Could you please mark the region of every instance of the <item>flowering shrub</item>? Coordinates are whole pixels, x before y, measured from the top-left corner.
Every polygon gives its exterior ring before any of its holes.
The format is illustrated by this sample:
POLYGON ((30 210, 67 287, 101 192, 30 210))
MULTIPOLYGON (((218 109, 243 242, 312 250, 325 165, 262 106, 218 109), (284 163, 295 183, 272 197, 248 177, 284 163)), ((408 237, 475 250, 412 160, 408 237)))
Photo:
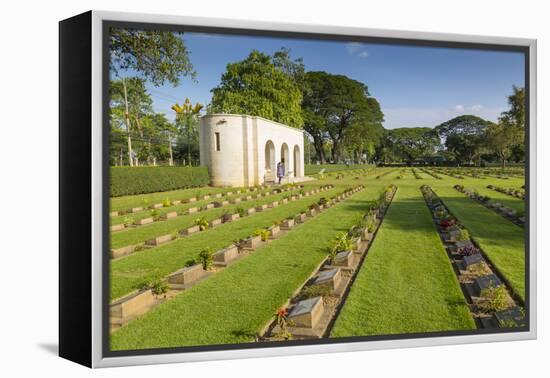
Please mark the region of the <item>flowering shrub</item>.
POLYGON ((462 255, 463 256, 470 256, 475 254, 479 252, 477 248, 472 244, 469 244, 464 247, 458 249, 458 253, 462 255))

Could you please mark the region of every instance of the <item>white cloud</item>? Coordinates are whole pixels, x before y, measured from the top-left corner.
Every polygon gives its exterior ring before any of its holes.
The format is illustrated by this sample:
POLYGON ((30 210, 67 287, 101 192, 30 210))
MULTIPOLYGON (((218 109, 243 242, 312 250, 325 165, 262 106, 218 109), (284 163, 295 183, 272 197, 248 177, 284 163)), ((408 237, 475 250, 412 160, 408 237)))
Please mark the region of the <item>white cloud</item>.
POLYGON ((358 42, 348 42, 350 43, 346 43, 346 49, 349 55, 356 55, 362 58, 366 58, 369 56, 368 52, 363 44, 358 42))
POLYGON ((471 108, 472 111, 477 112, 481 111, 483 109, 483 105, 479 104, 475 104, 477 105, 472 105, 471 108))
POLYGON ((455 111, 461 113, 465 111, 465 109, 464 105, 458 104, 456 105, 455 106, 455 111))

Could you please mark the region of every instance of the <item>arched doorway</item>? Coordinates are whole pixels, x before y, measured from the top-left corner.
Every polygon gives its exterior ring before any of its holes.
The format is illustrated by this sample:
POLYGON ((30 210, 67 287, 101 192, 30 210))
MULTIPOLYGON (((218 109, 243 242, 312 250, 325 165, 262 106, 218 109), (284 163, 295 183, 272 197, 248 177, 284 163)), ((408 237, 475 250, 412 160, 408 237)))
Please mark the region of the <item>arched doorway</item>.
POLYGON ((300 149, 298 145, 295 145, 293 151, 293 158, 294 165, 293 167, 294 177, 300 177, 302 176, 301 165, 301 158, 300 149))
POLYGON ((281 154, 280 154, 282 162, 284 159, 284 169, 285 175, 288 174, 290 165, 289 153, 289 149, 287 144, 285 143, 283 143, 281 147, 281 154))
POLYGON ((274 174, 276 169, 275 154, 275 148, 274 143, 270 140, 266 141, 264 156, 265 154, 265 170, 270 172, 274 174))

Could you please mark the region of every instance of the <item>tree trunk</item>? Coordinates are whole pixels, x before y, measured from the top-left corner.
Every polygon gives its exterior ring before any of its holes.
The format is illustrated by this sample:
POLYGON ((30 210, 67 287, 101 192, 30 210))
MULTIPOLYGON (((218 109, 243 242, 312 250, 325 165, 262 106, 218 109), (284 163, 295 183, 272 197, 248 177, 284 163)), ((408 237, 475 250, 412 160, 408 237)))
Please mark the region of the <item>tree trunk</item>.
POLYGON ((190 123, 191 121, 189 117, 188 116, 187 123, 187 155, 188 165, 191 166, 191 159, 190 140, 190 134, 191 134, 190 130, 191 126, 190 123))
POLYGON ((337 164, 339 155, 338 157, 339 142, 335 140, 333 140, 333 144, 331 150, 331 158, 334 164, 337 164))
POLYGON ((123 89, 124 93, 125 111, 125 120, 127 131, 128 156, 129 160, 129 164, 132 168, 133 166, 132 149, 132 145, 130 133, 130 129, 131 125, 130 126, 129 112, 129 108, 127 96, 127 90, 126 83, 124 78, 122 78, 123 89))
POLYGON ((170 137, 168 137, 169 149, 169 166, 173 166, 173 157, 172 146, 171 142, 170 137))
POLYGON ((320 164, 325 164, 326 160, 325 159, 323 145, 322 140, 318 137, 313 137, 313 144, 320 162, 322 163, 320 164))

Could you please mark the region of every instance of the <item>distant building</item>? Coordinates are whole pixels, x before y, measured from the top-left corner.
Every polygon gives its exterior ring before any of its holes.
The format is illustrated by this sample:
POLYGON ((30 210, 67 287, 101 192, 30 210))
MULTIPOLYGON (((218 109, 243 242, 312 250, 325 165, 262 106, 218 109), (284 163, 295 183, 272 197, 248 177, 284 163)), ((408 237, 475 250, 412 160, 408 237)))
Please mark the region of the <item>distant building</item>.
POLYGON ((303 181, 304 175, 304 138, 302 130, 294 128, 256 116, 225 114, 210 114, 202 117, 200 121, 199 135, 200 145, 200 164, 209 168, 212 185, 219 186, 247 187, 277 181, 276 174, 277 163, 284 159, 285 175, 283 182, 303 181))

